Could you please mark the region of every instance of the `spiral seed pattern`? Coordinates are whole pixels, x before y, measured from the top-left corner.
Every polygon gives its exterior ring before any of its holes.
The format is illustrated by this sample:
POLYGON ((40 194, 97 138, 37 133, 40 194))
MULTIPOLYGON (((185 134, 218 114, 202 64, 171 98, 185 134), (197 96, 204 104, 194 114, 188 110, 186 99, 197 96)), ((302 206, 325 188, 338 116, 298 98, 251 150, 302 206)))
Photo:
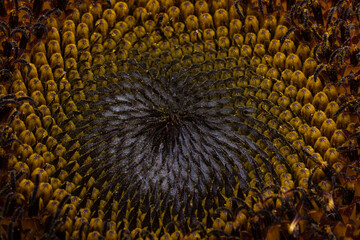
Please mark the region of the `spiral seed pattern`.
POLYGON ((129 1, 36 1, 31 3, 24 1, 0 2, 1 65, 0 74, 1 157, 0 230, 2 239, 202 239, 357 238, 360 234, 357 210, 360 193, 358 157, 359 121, 358 117, 359 1, 249 1, 199 0, 193 1, 151 0, 129 1))

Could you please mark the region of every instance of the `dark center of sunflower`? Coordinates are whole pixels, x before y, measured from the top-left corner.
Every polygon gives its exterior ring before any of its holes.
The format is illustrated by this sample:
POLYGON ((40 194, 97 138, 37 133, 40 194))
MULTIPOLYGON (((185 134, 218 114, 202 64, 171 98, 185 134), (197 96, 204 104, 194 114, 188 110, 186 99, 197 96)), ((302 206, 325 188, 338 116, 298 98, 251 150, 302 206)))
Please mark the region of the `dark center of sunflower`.
POLYGON ((175 138, 176 137, 178 136, 178 131, 180 130, 181 120, 179 115, 175 113, 170 113, 169 116, 166 117, 165 122, 165 129, 168 134, 173 135, 172 133, 174 133, 175 138))
MULTIPOLYGON (((104 193, 110 190, 114 192, 113 197, 118 200, 126 200, 134 196, 139 200, 153 196, 148 200, 155 205, 159 199, 166 200, 165 206, 170 202, 178 201, 182 204, 200 204, 203 198, 224 194, 228 196, 232 195, 235 187, 245 189, 249 183, 248 172, 254 168, 260 185, 263 178, 258 170, 259 159, 266 163, 271 157, 257 144, 257 139, 262 139, 263 143, 273 153, 280 155, 270 139, 262 135, 262 131, 267 125, 255 119, 253 114, 258 114, 260 110, 244 105, 243 89, 236 87, 237 78, 226 77, 222 69, 203 71, 203 64, 185 67, 172 71, 170 65, 149 67, 145 64, 132 64, 129 70, 115 74, 107 74, 98 78, 97 98, 87 102, 91 109, 83 114, 85 120, 80 123, 82 132, 80 137, 81 171, 93 170, 92 176, 99 176, 96 185, 97 189, 103 188, 104 193), (225 192, 217 191, 225 188, 225 192)), ((265 165, 271 173, 271 163, 265 165)), ((94 94, 90 90, 89 95, 94 94)))

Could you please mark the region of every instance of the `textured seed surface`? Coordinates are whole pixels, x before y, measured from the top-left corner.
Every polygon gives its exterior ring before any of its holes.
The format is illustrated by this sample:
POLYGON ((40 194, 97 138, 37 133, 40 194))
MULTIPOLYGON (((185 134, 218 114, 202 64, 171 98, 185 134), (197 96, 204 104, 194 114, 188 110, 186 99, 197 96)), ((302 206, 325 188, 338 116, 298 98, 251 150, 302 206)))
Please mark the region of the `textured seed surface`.
POLYGON ((0 229, 2 239, 271 239, 313 238, 317 239, 358 238, 360 234, 358 221, 359 173, 358 65, 359 61, 359 1, 233 1, 216 0, 176 1, 151 0, 131 1, 60 1, 0 2, 0 81, 0 154, 1 158, 0 229))

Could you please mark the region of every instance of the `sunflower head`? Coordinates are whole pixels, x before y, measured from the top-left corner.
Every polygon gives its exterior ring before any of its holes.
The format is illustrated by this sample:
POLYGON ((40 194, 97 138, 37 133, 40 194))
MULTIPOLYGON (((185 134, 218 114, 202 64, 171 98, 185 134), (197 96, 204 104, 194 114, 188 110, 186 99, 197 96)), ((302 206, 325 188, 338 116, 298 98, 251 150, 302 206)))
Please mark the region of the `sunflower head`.
POLYGON ((123 1, 26 1, 0 2, 0 124, 1 180, 4 186, 1 190, 1 235, 9 239, 99 239, 194 239, 311 238, 358 237, 356 210, 358 191, 358 67, 359 4, 355 1, 229 1, 219 0, 173 1, 169 0, 123 1))

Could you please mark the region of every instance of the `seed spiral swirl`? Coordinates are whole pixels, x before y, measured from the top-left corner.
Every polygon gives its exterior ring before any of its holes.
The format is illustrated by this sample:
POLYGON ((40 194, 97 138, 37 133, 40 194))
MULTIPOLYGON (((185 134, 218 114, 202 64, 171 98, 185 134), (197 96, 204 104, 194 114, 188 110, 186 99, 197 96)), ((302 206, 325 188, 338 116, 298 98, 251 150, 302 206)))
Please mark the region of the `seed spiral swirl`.
POLYGON ((251 239, 312 238, 317 239, 356 238, 360 235, 357 210, 360 193, 358 157, 359 121, 358 117, 359 1, 266 1, 203 0, 75 1, 35 1, 30 3, 26 1, 0 2, 1 65, 0 74, 0 154, 1 158, 0 239, 251 239))
MULTIPOLYGON (((269 126, 253 117, 261 112, 259 109, 242 105, 247 99, 242 96, 244 89, 236 86, 237 79, 232 77, 223 79, 222 75, 228 73, 229 69, 218 69, 206 72, 202 71, 203 63, 189 67, 183 67, 177 72, 170 70, 181 62, 176 60, 158 70, 154 67, 148 68, 146 63, 142 64, 132 63, 135 69, 102 76, 96 81, 107 80, 107 86, 97 89, 98 98, 94 101, 89 102, 90 110, 83 115, 86 120, 80 122, 76 132, 81 131, 79 151, 83 160, 90 156, 94 159, 88 164, 83 164, 80 158, 78 162, 81 166, 77 172, 84 172, 91 167, 97 172, 108 170, 96 185, 100 186, 106 181, 109 185, 102 191, 107 192, 119 183, 127 188, 120 187, 115 198, 127 201, 130 193, 139 191, 139 199, 158 192, 160 199, 165 199, 164 205, 171 201, 176 215, 181 210, 180 205, 186 206, 190 200, 193 206, 201 206, 202 199, 218 193, 212 186, 226 189, 226 196, 233 194, 232 186, 240 182, 240 189, 245 190, 249 187, 250 178, 244 165, 247 161, 253 169, 260 167, 255 158, 264 162, 269 172, 274 171, 267 160, 270 156, 252 139, 263 138, 264 145, 284 158, 268 137, 261 134, 269 126), (249 124, 250 120, 256 124, 249 124), (251 132, 252 138, 248 137, 251 132)), ((255 172, 259 186, 264 184, 262 173, 255 172)), ((155 205, 157 200, 149 205, 155 205)), ((205 212, 202 208, 199 212, 205 212)))

